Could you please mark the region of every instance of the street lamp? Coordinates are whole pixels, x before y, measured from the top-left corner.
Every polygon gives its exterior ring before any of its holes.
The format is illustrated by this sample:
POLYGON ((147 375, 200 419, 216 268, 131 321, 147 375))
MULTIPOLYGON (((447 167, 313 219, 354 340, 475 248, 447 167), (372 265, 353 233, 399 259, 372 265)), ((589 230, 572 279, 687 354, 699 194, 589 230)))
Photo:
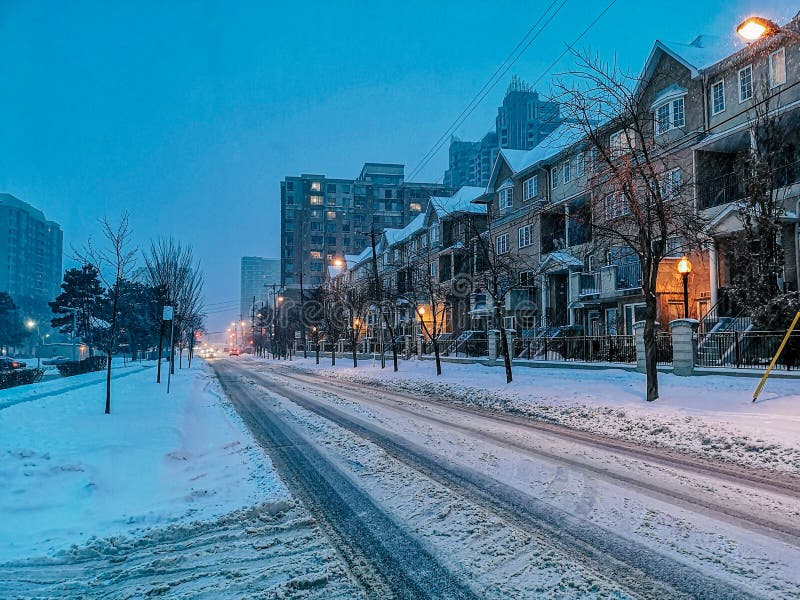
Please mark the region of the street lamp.
POLYGON ((787 28, 780 26, 773 21, 764 17, 752 16, 746 19, 737 26, 736 33, 747 42, 754 42, 766 37, 779 33, 783 33, 795 39, 799 37, 795 32, 787 28))
POLYGON ((39 327, 37 322, 30 318, 25 321, 25 327, 32 331, 35 327, 37 331, 36 347, 37 369, 41 368, 40 367, 40 350, 39 346, 41 342, 41 336, 39 327))
POLYGON ((688 302, 688 277, 692 269, 692 265, 688 258, 684 255, 677 264, 678 273, 682 275, 683 289, 684 319, 689 317, 688 302))

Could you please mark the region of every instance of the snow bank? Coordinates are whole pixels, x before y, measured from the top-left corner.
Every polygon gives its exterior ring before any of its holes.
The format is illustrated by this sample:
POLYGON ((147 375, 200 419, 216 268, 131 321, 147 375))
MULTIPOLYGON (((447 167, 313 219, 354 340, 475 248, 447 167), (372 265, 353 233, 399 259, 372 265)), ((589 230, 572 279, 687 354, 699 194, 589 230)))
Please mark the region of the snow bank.
POLYGON ((290 497, 261 449, 256 446, 240 419, 225 401, 214 376, 202 361, 196 361, 191 369, 182 369, 173 377, 171 394, 166 395, 166 383, 156 385, 154 370, 135 367, 113 382, 112 415, 103 414, 105 389, 96 373, 0 392, 0 516, 0 563, 31 556, 51 555, 73 544, 81 544, 90 539, 128 534, 140 528, 211 519, 267 501, 281 501, 290 497))
POLYGON ((785 379, 770 380, 756 405, 750 401, 758 379, 732 376, 705 376, 683 377, 666 374, 659 375, 661 398, 652 404, 645 401, 645 380, 642 374, 617 369, 595 370, 514 367, 514 382, 506 385, 504 369, 475 364, 444 363, 442 377, 436 377, 434 361, 401 361, 398 374, 391 371, 391 363, 383 370, 364 360, 356 370, 345 361, 332 368, 327 360, 316 366, 313 359, 296 359, 282 364, 343 379, 375 384, 428 397, 444 397, 453 400, 531 416, 542 420, 647 444, 670 448, 755 467, 800 474, 800 389, 797 381, 785 379))

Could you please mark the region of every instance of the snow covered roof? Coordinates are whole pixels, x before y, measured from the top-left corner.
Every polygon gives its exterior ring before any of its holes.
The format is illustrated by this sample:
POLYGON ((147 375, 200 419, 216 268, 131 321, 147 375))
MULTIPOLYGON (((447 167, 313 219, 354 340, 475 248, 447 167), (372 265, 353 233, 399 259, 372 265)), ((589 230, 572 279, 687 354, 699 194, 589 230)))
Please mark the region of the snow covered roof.
POLYGON ((693 78, 698 76, 701 71, 714 65, 744 47, 744 43, 739 41, 735 36, 726 38, 710 35, 699 35, 689 44, 676 42, 657 40, 654 45, 645 63, 642 74, 642 80, 648 80, 656 66, 659 53, 664 52, 689 69, 693 78))
MULTIPOLYGON (((345 261, 348 271, 367 260, 371 255, 371 246, 368 245, 360 254, 354 255, 345 255, 345 261)), ((330 269, 334 269, 335 272, 333 276, 337 275, 341 269, 332 265, 329 269, 329 275, 330 273, 330 269)))
POLYGON ((440 218, 447 215, 458 212, 481 213, 486 213, 486 206, 482 204, 473 204, 472 201, 484 194, 485 189, 481 187, 465 186, 456 191, 451 197, 432 197, 428 206, 435 210, 440 218))
POLYGON ((384 230, 384 234, 387 245, 391 247, 396 244, 403 242, 416 233, 423 229, 425 220, 425 213, 420 213, 404 227, 399 229, 388 229, 384 230))
POLYGON ((677 98, 681 96, 685 96, 689 91, 687 89, 677 84, 672 84, 660 91, 655 97, 651 105, 655 107, 667 100, 677 98))
POLYGON ((554 251, 549 253, 541 264, 540 268, 543 270, 546 268, 557 267, 567 267, 571 266, 578 267, 583 267, 583 261, 566 251, 554 251))
POLYGON ((514 174, 524 171, 533 166, 554 156, 579 141, 584 135, 583 130, 575 123, 563 122, 537 145, 530 150, 499 149, 498 158, 495 162, 489 184, 491 186, 495 178, 495 174, 498 168, 498 162, 501 156, 509 166, 514 174))

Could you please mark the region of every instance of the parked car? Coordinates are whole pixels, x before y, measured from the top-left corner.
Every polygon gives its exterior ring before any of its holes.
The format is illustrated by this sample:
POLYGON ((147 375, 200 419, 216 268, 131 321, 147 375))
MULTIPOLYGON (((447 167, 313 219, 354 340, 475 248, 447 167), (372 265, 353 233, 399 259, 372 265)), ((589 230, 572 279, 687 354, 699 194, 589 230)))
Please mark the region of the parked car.
POLYGON ((239 356, 240 354, 240 352, 238 348, 232 348, 231 350, 230 348, 229 356, 239 356))
POLYGON ((24 362, 7 357, 0 357, 0 371, 11 371, 21 369, 25 369, 28 365, 24 362))
POLYGON ((64 356, 55 356, 48 359, 43 359, 42 364, 46 365, 50 365, 54 366, 68 362, 72 360, 71 358, 64 356))

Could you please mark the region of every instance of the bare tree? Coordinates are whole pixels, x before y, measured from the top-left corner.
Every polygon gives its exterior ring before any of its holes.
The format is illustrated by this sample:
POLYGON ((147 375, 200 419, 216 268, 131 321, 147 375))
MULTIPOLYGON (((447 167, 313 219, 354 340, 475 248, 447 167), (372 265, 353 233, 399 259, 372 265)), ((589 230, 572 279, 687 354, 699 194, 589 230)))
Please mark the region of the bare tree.
MULTIPOLYGON (((151 243, 149 251, 143 255, 148 273, 149 282, 156 291, 161 307, 176 305, 188 278, 191 274, 194 262, 192 248, 188 246, 183 246, 171 238, 151 243)), ((160 327, 158 351, 157 384, 161 382, 161 365, 165 331, 165 322, 162 318, 160 327)), ((171 360, 171 366, 175 363, 171 360)))
MULTIPOLYGON (((202 325, 203 313, 203 302, 202 295, 204 284, 204 278, 198 262, 191 265, 188 272, 181 279, 181 284, 176 297, 175 320, 175 325, 178 335, 180 361, 182 366, 182 356, 184 347, 192 343, 190 336, 193 340, 194 330, 202 325)), ((174 374, 174 346, 171 353, 171 369, 174 374)))
POLYGON ((659 397, 657 366, 657 283, 660 263, 675 249, 668 249, 668 239, 681 238, 684 252, 701 246, 705 238, 705 224, 698 214, 690 191, 690 148, 673 136, 657 135, 655 128, 667 129, 672 127, 671 122, 661 122, 654 118, 651 107, 652 94, 646 80, 625 73, 615 64, 608 64, 588 52, 575 54, 576 68, 568 74, 572 82, 557 84, 561 93, 562 111, 583 132, 591 157, 587 164, 591 170, 592 206, 591 215, 594 241, 597 247, 621 247, 629 249, 641 264, 641 288, 645 305, 644 336, 648 402, 659 397))
POLYGON ((331 343, 331 364, 333 367, 336 363, 336 346, 340 340, 344 337, 348 328, 348 321, 343 302, 340 295, 336 282, 332 282, 327 288, 320 288, 320 296, 319 329, 324 337, 324 341, 331 343))
MULTIPOLYGON (((375 306, 378 310, 382 321, 389 333, 393 360, 393 371, 398 372, 398 357, 394 324, 394 311, 396 304, 390 296, 392 296, 391 291, 386 289, 380 276, 378 266, 376 246, 376 233, 374 228, 370 229, 371 249, 371 295, 375 306)), ((385 367, 385 358, 383 352, 381 354, 381 368, 385 367)), ((381 327, 380 332, 381 337, 383 337, 383 330, 381 327)))
POLYGON ((360 282, 340 282, 338 289, 338 299, 344 308, 344 312, 347 316, 347 325, 346 330, 351 346, 353 364, 354 368, 358 366, 357 355, 359 338, 366 325, 366 316, 371 303, 369 289, 360 282))
POLYGON ((119 301, 121 289, 134 264, 136 251, 132 246, 132 232, 130 228, 128 214, 124 213, 116 227, 106 217, 101 221, 102 233, 106 243, 104 247, 98 248, 89 240, 83 251, 79 253, 78 258, 82 263, 94 265, 102 282, 109 292, 110 310, 106 344, 107 363, 106 368, 106 390, 105 413, 110 415, 111 405, 111 377, 112 357, 116 345, 119 301))

